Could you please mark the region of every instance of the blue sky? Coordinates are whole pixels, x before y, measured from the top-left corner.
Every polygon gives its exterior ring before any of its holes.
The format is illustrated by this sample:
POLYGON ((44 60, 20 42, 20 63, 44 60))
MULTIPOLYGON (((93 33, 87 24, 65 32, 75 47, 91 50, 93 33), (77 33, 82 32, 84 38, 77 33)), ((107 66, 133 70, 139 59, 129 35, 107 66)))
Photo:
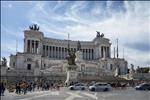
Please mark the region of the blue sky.
POLYGON ((127 61, 128 59, 129 67, 131 63, 137 66, 150 66, 150 10, 148 6, 150 2, 146 1, 142 2, 142 1, 87 1, 12 1, 2 1, 1 4, 1 56, 6 56, 9 62, 9 57, 11 53, 15 55, 16 49, 16 40, 18 44, 17 51, 23 52, 23 37, 24 39, 23 32, 24 30, 28 29, 28 26, 34 23, 38 24, 40 26, 40 30, 45 33, 43 34, 47 37, 62 39, 66 39, 69 32, 70 34, 70 38, 73 40, 87 41, 91 41, 96 35, 96 30, 104 33, 106 37, 111 39, 112 45, 112 57, 113 55, 113 49, 116 44, 116 39, 119 38, 119 57, 122 58, 123 56, 123 47, 124 49, 124 56, 127 61))

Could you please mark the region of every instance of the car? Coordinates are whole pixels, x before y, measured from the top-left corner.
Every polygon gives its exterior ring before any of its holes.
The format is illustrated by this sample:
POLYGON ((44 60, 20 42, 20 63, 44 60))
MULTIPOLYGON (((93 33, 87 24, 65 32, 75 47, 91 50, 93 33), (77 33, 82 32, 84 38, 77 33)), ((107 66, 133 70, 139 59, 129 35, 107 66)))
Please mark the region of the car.
POLYGON ((150 83, 141 83, 143 84, 140 84, 134 88, 137 90, 150 90, 150 83))
POLYGON ((86 89, 86 85, 85 85, 82 83, 77 83, 68 87, 70 88, 68 89, 73 90, 85 90, 86 89))
POLYGON ((89 86, 89 90, 92 91, 110 91, 112 88, 110 84, 104 83, 97 83, 95 84, 91 85, 93 86, 89 86))

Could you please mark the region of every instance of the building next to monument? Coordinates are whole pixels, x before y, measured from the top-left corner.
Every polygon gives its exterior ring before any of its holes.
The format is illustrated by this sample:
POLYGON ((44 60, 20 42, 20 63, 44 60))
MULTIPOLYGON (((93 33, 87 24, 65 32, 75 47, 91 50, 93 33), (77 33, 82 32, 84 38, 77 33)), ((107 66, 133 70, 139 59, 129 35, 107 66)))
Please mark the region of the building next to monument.
POLYGON ((43 32, 39 31, 39 27, 37 25, 33 25, 29 27, 29 30, 25 30, 24 33, 24 52, 18 52, 14 55, 10 54, 10 66, 9 71, 8 69, 6 73, 7 75, 5 76, 24 77, 44 77, 49 80, 58 80, 65 81, 66 79, 68 62, 66 58, 68 55, 68 46, 70 50, 75 52, 76 56, 75 60, 77 67, 76 72, 77 70, 77 79, 82 80, 88 80, 105 79, 114 77, 118 75, 122 75, 127 74, 128 68, 128 64, 126 60, 125 59, 116 57, 117 58, 111 58, 111 44, 109 39, 104 37, 104 34, 100 34, 100 32, 97 32, 96 38, 95 36, 92 41, 75 41, 67 39, 65 40, 57 39, 46 37, 45 37, 43 32))

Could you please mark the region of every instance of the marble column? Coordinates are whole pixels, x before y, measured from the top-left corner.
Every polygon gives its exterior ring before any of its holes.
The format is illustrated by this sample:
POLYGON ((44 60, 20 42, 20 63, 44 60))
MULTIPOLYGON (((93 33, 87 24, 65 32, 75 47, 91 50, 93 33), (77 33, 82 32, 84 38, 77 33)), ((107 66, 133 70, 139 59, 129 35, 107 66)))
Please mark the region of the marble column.
POLYGON ((34 43, 33 48, 33 53, 35 53, 36 49, 36 42, 37 41, 33 40, 34 43))
POLYGON ((32 40, 32 53, 34 53, 34 40, 32 40))
POLYGON ((39 54, 39 41, 37 41, 37 43, 36 47, 37 45, 36 50, 36 54, 39 54))
POLYGON ((87 49, 87 58, 89 61, 89 49, 87 49))
POLYGON ((48 46, 48 59, 50 56, 50 46, 48 46))
POLYGON ((104 56, 109 57, 107 56, 108 54, 107 50, 108 51, 106 46, 106 55, 104 56))
POLYGON ((30 40, 30 53, 32 53, 32 40, 30 40))
POLYGON ((39 41, 35 41, 35 54, 37 54, 37 47, 38 49, 37 42, 39 41))
POLYGON ((86 59, 85 54, 85 49, 83 49, 83 58, 86 59))
POLYGON ((47 45, 45 45, 45 56, 47 56, 47 45))
POLYGON ((103 54, 103 58, 104 58, 104 54, 105 50, 104 45, 102 48, 103 52, 102 50, 103 54))
POLYGON ((52 56, 52 48, 53 47, 49 46, 50 52, 49 50, 50 59, 52 56))
POLYGON ((63 58, 65 58, 65 48, 63 46, 63 58))
POLYGON ((45 58, 47 55, 47 45, 45 45, 45 58))
POLYGON ((60 57, 59 56, 59 47, 56 47, 56 58, 60 57))
POLYGON ((87 49, 87 60, 89 60, 89 49, 87 49))
POLYGON ((46 52, 45 53, 46 45, 43 45, 43 50, 44 56, 45 58, 46 52))
POLYGON ((28 48, 27 44, 28 45, 26 38, 24 38, 24 52, 27 52, 27 46, 28 48))
POLYGON ((85 49, 85 59, 87 59, 87 49, 85 49))
POLYGON ((92 48, 92 61, 94 58, 94 50, 92 48))
POLYGON ((90 52, 90 48, 89 51, 89 60, 91 59, 90 55, 91 57, 90 52))
POLYGON ((63 55, 64 51, 63 53, 63 47, 61 47, 61 57, 63 60, 63 55))
POLYGON ((88 49, 86 49, 86 59, 88 59, 88 49))
POLYGON ((54 58, 54 46, 52 46, 51 49, 52 49, 51 52, 51 57, 54 58))
POLYGON ((60 59, 64 58, 62 56, 62 47, 60 47, 60 59))
POLYGON ((63 58, 65 58, 65 47, 63 47, 63 58))
POLYGON ((56 58, 56 54, 55 56, 56 51, 56 47, 54 45, 54 52, 53 50, 54 58, 56 58))
POLYGON ((41 42, 39 40, 38 43, 38 49, 37 53, 43 55, 43 46, 41 42))
POLYGON ((107 57, 109 57, 109 47, 107 47, 107 57))
POLYGON ((92 49, 90 49, 90 58, 92 61, 92 49))
POLYGON ((45 53, 46 45, 43 45, 43 53, 45 57, 45 53))
POLYGON ((104 47, 104 58, 106 58, 106 47, 104 47))
POLYGON ((49 57, 49 46, 47 44, 47 57, 49 57))
POLYGON ((111 48, 109 46, 109 59, 111 56, 111 48))
POLYGON ((59 59, 61 59, 61 47, 59 47, 59 59))
POLYGON ((67 56, 68 52, 67 48, 65 48, 64 58, 67 56))
POLYGON ((59 47, 57 47, 57 54, 56 52, 57 55, 58 60, 59 58, 59 47))
POLYGON ((103 46, 101 46, 101 58, 103 58, 103 46))
POLYGON ((30 40, 26 40, 27 42, 27 43, 26 46, 27 44, 26 49, 29 54, 30 52, 30 40))

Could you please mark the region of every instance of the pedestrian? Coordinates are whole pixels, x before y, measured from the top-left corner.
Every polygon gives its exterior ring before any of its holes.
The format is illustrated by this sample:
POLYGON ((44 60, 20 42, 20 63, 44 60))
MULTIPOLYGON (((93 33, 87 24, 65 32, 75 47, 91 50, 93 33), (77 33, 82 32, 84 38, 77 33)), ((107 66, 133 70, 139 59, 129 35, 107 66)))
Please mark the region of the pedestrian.
POLYGON ((17 95, 18 93, 18 85, 17 81, 15 85, 16 93, 17 95))
POLYGON ((19 81, 18 88, 18 94, 21 94, 21 83, 19 81))
POLYGON ((1 96, 4 96, 5 88, 4 83, 2 81, 0 84, 0 88, 1 96))

